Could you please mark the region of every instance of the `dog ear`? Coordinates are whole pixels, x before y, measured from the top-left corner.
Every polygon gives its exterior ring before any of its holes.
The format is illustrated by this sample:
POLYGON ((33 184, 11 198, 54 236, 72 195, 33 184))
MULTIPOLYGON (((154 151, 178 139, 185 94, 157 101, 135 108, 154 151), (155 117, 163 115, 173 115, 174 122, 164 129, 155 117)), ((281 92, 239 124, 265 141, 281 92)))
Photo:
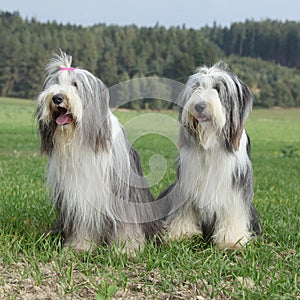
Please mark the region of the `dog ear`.
POLYGON ((108 90, 99 78, 89 78, 91 88, 88 92, 85 88, 85 95, 84 95, 86 104, 83 111, 83 118, 86 119, 82 122, 83 138, 83 143, 87 143, 94 152, 98 152, 100 150, 104 151, 108 151, 111 143, 111 128, 109 104, 109 94, 108 90))
POLYGON ((48 122, 42 121, 43 108, 41 103, 42 101, 42 96, 40 95, 38 99, 39 104, 34 114, 34 116, 36 120, 38 125, 39 133, 41 140, 41 144, 40 149, 42 154, 45 154, 50 155, 53 150, 54 146, 53 139, 56 127, 55 126, 53 121, 49 120, 48 122))
POLYGON ((52 152, 54 148, 54 146, 53 139, 56 128, 54 122, 51 122, 47 125, 45 124, 41 121, 39 121, 39 129, 41 141, 41 153, 44 154, 50 155, 52 152))
MULTIPOLYGON (((98 102, 99 100, 99 126, 98 131, 96 135, 95 146, 95 150, 96 150, 100 148, 101 150, 108 151, 109 148, 111 144, 111 124, 110 117, 111 113, 109 109, 109 92, 105 85, 104 85, 100 79, 98 79, 98 84, 101 91, 99 97, 98 102)), ((94 96, 97 97, 97 95, 94 96)))
POLYGON ((188 101, 192 95, 194 91, 192 83, 189 81, 193 80, 190 78, 186 85, 179 95, 176 102, 177 104, 178 119, 180 126, 180 131, 178 145, 179 149, 180 149, 185 145, 189 144, 190 142, 189 140, 192 138, 190 132, 190 130, 184 125, 184 121, 182 120, 182 116, 184 112, 187 108, 186 109, 185 105, 188 101))
POLYGON ((236 99, 233 99, 233 105, 231 113, 230 139, 234 150, 237 151, 239 148, 240 141, 245 125, 247 119, 252 109, 253 99, 252 93, 246 84, 236 77, 235 76, 234 81, 236 86, 237 94, 236 99))
POLYGON ((193 83, 193 77, 191 76, 189 80, 187 82, 183 89, 180 93, 176 101, 178 114, 178 119, 181 124, 182 122, 182 116, 185 105, 188 101, 192 95, 194 91, 195 87, 193 83))

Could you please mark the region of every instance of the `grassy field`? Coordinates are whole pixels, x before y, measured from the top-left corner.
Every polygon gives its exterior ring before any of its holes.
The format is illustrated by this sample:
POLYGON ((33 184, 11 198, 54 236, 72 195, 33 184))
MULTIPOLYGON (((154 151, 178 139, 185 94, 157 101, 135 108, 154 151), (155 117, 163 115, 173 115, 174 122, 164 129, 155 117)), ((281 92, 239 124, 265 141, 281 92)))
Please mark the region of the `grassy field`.
MULTIPOLYGON (((0 299, 205 299, 300 299, 299 260, 300 224, 300 110, 254 110, 247 124, 247 129, 252 141, 252 157, 255 175, 255 204, 262 219, 264 232, 261 237, 250 242, 242 252, 219 251, 215 246, 204 244, 200 237, 189 240, 164 244, 158 248, 151 244, 147 245, 144 252, 131 257, 118 253, 117 249, 98 248, 95 252, 78 254, 69 249, 61 250, 58 237, 49 236, 45 233, 55 220, 55 212, 51 209, 44 183, 46 158, 39 155, 39 141, 36 127, 33 117, 34 106, 32 102, 13 99, 0 99, 0 299)), ((117 111, 116 114, 124 125, 131 140, 141 156, 145 173, 152 186, 152 191, 156 195, 174 179, 175 169, 177 128, 175 113, 154 113, 117 111)))

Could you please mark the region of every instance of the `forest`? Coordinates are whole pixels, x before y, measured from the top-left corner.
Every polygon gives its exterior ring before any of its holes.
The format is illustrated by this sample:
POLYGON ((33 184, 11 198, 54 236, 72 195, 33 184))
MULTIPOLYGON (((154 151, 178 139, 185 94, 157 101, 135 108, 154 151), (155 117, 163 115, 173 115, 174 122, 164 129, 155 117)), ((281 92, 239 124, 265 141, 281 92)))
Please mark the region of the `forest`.
MULTIPOLYGON (((64 25, 54 22, 41 23, 35 19, 23 19, 18 12, 11 13, 0 11, 0 96, 32 99, 37 96, 43 86, 45 66, 54 53, 61 49, 72 55, 74 59, 73 64, 88 70, 100 78, 109 87, 121 82, 131 79, 153 76, 166 78, 185 83, 188 77, 201 65, 210 65, 220 60, 225 61, 233 72, 249 85, 254 95, 254 106, 267 108, 276 106, 287 107, 300 107, 300 23, 289 21, 284 22, 271 20, 266 20, 258 22, 247 20, 243 23, 234 23, 229 27, 220 27, 215 24, 211 27, 193 29, 182 26, 166 28, 157 24, 152 27, 138 27, 134 25, 124 26, 108 25, 100 23, 89 27, 85 27, 68 24, 64 25)), ((127 103, 126 108, 148 108, 163 109, 168 108, 168 104, 161 101, 150 101, 142 99, 135 104, 127 103)))

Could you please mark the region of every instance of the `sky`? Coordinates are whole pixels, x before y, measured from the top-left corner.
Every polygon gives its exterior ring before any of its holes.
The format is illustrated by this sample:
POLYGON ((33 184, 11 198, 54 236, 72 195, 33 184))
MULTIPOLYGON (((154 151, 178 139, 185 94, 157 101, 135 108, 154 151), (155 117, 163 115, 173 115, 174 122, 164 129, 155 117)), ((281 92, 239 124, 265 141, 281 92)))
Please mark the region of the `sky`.
POLYGON ((285 21, 286 20, 300 21, 300 0, 195 0, 97 0, 71 0, 53 0, 49 1, 37 0, 0 0, 0 10, 11 12, 18 11, 23 18, 34 18, 40 22, 55 21, 59 23, 65 24, 69 23, 73 25, 92 26, 100 23, 122 25, 132 25, 152 27, 157 23, 166 27, 184 25, 188 28, 198 29, 207 25, 212 26, 214 22, 222 26, 229 26, 234 22, 243 22, 247 19, 258 21, 264 20, 266 18, 285 21))

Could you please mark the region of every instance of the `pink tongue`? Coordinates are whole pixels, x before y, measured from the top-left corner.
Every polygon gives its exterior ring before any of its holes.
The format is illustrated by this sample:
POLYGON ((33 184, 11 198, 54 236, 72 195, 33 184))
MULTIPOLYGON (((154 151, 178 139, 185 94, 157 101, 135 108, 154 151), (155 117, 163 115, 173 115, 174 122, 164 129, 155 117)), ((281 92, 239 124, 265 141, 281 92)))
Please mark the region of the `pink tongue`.
POLYGON ((72 122, 72 117, 68 114, 64 114, 59 116, 58 117, 56 120, 57 125, 63 125, 68 124, 72 122))
POLYGON ((209 119, 207 117, 203 116, 204 117, 199 117, 197 118, 198 122, 205 122, 209 119))

